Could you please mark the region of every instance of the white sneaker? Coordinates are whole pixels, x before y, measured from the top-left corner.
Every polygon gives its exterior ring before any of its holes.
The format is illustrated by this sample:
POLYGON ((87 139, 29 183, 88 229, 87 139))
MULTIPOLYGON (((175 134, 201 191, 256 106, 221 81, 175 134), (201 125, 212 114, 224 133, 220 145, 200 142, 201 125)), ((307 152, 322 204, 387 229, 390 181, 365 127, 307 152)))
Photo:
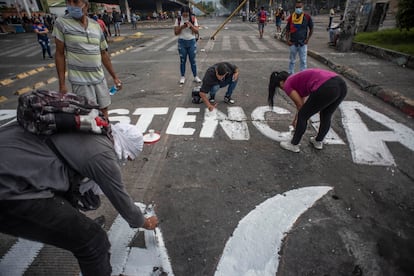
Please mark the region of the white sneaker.
POLYGON ((185 82, 185 77, 181 77, 179 82, 180 84, 184 84, 185 82))
POLYGON ((315 149, 322 150, 323 148, 323 141, 317 141, 316 142, 315 137, 310 137, 310 142, 314 147, 315 149))
POLYGON ((199 83, 203 82, 202 81, 197 75, 194 79, 194 82, 199 83))
POLYGON ((290 143, 292 142, 288 141, 282 141, 281 143, 280 141, 280 146, 284 149, 297 153, 300 152, 300 148, 299 145, 294 145, 290 143))

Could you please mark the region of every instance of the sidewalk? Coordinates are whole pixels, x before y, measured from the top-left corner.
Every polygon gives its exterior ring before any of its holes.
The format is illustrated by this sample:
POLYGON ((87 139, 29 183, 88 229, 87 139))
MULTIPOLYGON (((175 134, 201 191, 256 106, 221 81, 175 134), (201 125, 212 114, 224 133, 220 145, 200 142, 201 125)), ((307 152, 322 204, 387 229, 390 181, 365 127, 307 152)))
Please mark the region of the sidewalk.
MULTIPOLYGON (((308 51, 308 55, 327 65, 333 70, 341 74, 358 85, 362 90, 367 92, 380 98, 386 102, 398 108, 409 116, 414 117, 414 70, 402 67, 393 62, 369 55, 365 53, 356 51, 345 53, 341 53, 332 47, 328 47, 329 34, 326 30, 328 23, 328 16, 323 15, 313 17, 314 23, 314 31, 309 43, 308 51)), ((336 17, 334 23, 338 20, 336 17)))

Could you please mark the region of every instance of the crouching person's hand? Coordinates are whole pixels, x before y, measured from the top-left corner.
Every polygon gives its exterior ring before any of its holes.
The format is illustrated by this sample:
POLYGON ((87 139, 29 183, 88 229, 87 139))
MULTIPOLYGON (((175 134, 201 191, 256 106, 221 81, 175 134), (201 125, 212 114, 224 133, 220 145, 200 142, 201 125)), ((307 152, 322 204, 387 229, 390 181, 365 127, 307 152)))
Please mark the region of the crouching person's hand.
POLYGON ((156 228, 158 224, 158 218, 156 216, 153 216, 149 217, 145 218, 145 219, 144 223, 143 228, 148 230, 152 230, 156 228))

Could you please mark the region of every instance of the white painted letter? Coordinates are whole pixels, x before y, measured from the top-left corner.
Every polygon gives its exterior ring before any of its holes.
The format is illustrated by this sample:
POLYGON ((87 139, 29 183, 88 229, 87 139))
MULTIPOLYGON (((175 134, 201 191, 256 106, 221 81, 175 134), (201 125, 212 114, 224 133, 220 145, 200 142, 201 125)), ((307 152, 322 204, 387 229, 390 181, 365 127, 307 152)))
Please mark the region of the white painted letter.
POLYGON ((12 119, 14 118, 14 120, 10 121, 9 122, 2 125, 0 125, 0 126, 4 126, 11 122, 16 120, 16 111, 15 109, 11 110, 3 109, 5 110, 0 110, 0 121, 12 119))
POLYGON ((141 115, 137 122, 136 126, 142 133, 146 132, 147 129, 151 123, 154 117, 154 115, 164 115, 168 113, 168 107, 164 107, 160 108, 137 108, 133 114, 134 115, 141 115))
MULTIPOLYGON (((110 116, 109 119, 112 122, 110 123, 117 122, 125 123, 129 124, 131 120, 129 116, 110 116)), ((127 115, 129 114, 129 110, 127 109, 113 109, 115 110, 110 110, 108 111, 108 115, 113 114, 127 115)))
POLYGON ((195 122, 196 120, 196 116, 194 115, 188 115, 188 113, 193 112, 198 112, 201 110, 198 108, 176 108, 170 122, 166 132, 167 134, 180 135, 191 135, 195 132, 195 128, 184 128, 185 121, 186 122, 195 122))
POLYGON ((290 112, 283 108, 275 107, 274 106, 272 110, 269 106, 261 106, 254 109, 251 115, 253 124, 262 134, 271 139, 279 142, 291 139, 291 135, 289 131, 284 132, 280 132, 270 128, 267 122, 271 120, 266 120, 265 116, 266 112, 273 112, 277 114, 290 114, 290 112))
POLYGON ((205 138, 212 138, 216 129, 218 124, 220 123, 220 125, 231 140, 249 140, 250 136, 246 122, 247 118, 241 107, 228 107, 228 116, 221 112, 215 109, 210 113, 206 108, 203 126, 200 133, 200 137, 205 138))
POLYGON ((395 165, 395 162, 393 157, 386 145, 385 142, 398 142, 400 143, 412 151, 414 151, 414 131, 411 129, 367 107, 360 103, 353 101, 344 101, 340 106, 343 116, 342 120, 350 146, 353 159, 354 162, 359 164, 380 165, 388 166, 395 165), (370 131, 357 112, 357 110, 364 113, 372 119, 390 129, 390 131, 370 131))

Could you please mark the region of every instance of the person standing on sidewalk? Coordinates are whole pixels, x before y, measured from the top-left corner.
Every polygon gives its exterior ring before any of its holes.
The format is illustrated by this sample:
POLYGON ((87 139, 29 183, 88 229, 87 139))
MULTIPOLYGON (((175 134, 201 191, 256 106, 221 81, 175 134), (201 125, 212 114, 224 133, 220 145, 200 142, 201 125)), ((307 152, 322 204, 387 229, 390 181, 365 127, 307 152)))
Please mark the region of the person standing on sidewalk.
POLYGON ((263 5, 257 15, 258 21, 259 37, 262 38, 263 38, 264 28, 266 24, 267 20, 267 12, 265 11, 263 5))
POLYGON ((310 142, 315 148, 319 150, 323 149, 323 140, 331 127, 331 118, 334 112, 344 99, 347 93, 347 87, 345 81, 334 72, 316 68, 312 68, 290 75, 285 71, 277 72, 273 72, 270 77, 268 92, 268 104, 273 107, 276 88, 281 88, 292 100, 296 104, 297 112, 292 123, 295 130, 291 141, 281 141, 280 146, 285 149, 294 152, 300 152, 299 143, 307 127, 307 122, 314 114, 319 113, 320 119, 320 124, 317 136, 310 138, 310 142))
POLYGON ((110 36, 111 38, 111 34, 110 27, 112 19, 111 18, 108 14, 106 10, 104 10, 104 14, 102 15, 102 19, 104 22, 108 31, 109 38, 110 36))
POLYGON ((199 30, 197 18, 192 14, 188 6, 183 6, 181 9, 181 14, 177 18, 174 25, 174 32, 177 37, 178 35, 178 51, 180 58, 180 69, 181 77, 179 83, 184 84, 185 80, 185 76, 187 57, 188 56, 190 63, 192 72, 196 83, 201 83, 201 79, 197 76, 197 69, 196 60, 197 46, 196 35, 198 35, 199 30))
POLYGON ((226 62, 222 62, 212 66, 208 68, 204 76, 201 88, 199 93, 200 97, 206 105, 211 112, 217 105, 215 100, 215 96, 218 90, 223 87, 228 86, 227 91, 224 97, 224 102, 228 104, 234 104, 235 102, 231 97, 234 90, 236 88, 239 76, 239 70, 237 66, 226 62), (207 93, 211 94, 207 99, 207 93))
POLYGON ((42 50, 43 59, 45 59, 46 51, 48 55, 50 59, 54 57, 51 54, 50 44, 50 40, 48 36, 49 31, 47 27, 42 23, 41 23, 39 19, 35 19, 35 21, 33 27, 34 32, 37 34, 38 41, 42 49, 42 50))
POLYGON ((84 96, 98 104, 107 119, 108 117, 108 107, 111 101, 104 73, 103 66, 104 66, 113 79, 114 84, 116 85, 118 90, 122 89, 122 84, 115 73, 107 50, 108 46, 101 28, 97 22, 87 16, 89 4, 88 0, 67 0, 68 15, 57 18, 53 34, 55 40, 56 48, 55 61, 59 82, 59 92, 64 93, 68 92, 65 81, 66 67, 68 70, 68 79, 72 87, 72 92, 76 94, 84 96))
POLYGON ((295 5, 295 12, 289 17, 287 21, 287 25, 286 40, 289 46, 290 54, 289 73, 293 74, 295 70, 296 57, 299 53, 300 65, 300 71, 306 70, 307 66, 307 46, 308 42, 312 35, 313 31, 313 23, 312 19, 310 15, 303 12, 303 4, 301 1, 297 1, 295 5))

